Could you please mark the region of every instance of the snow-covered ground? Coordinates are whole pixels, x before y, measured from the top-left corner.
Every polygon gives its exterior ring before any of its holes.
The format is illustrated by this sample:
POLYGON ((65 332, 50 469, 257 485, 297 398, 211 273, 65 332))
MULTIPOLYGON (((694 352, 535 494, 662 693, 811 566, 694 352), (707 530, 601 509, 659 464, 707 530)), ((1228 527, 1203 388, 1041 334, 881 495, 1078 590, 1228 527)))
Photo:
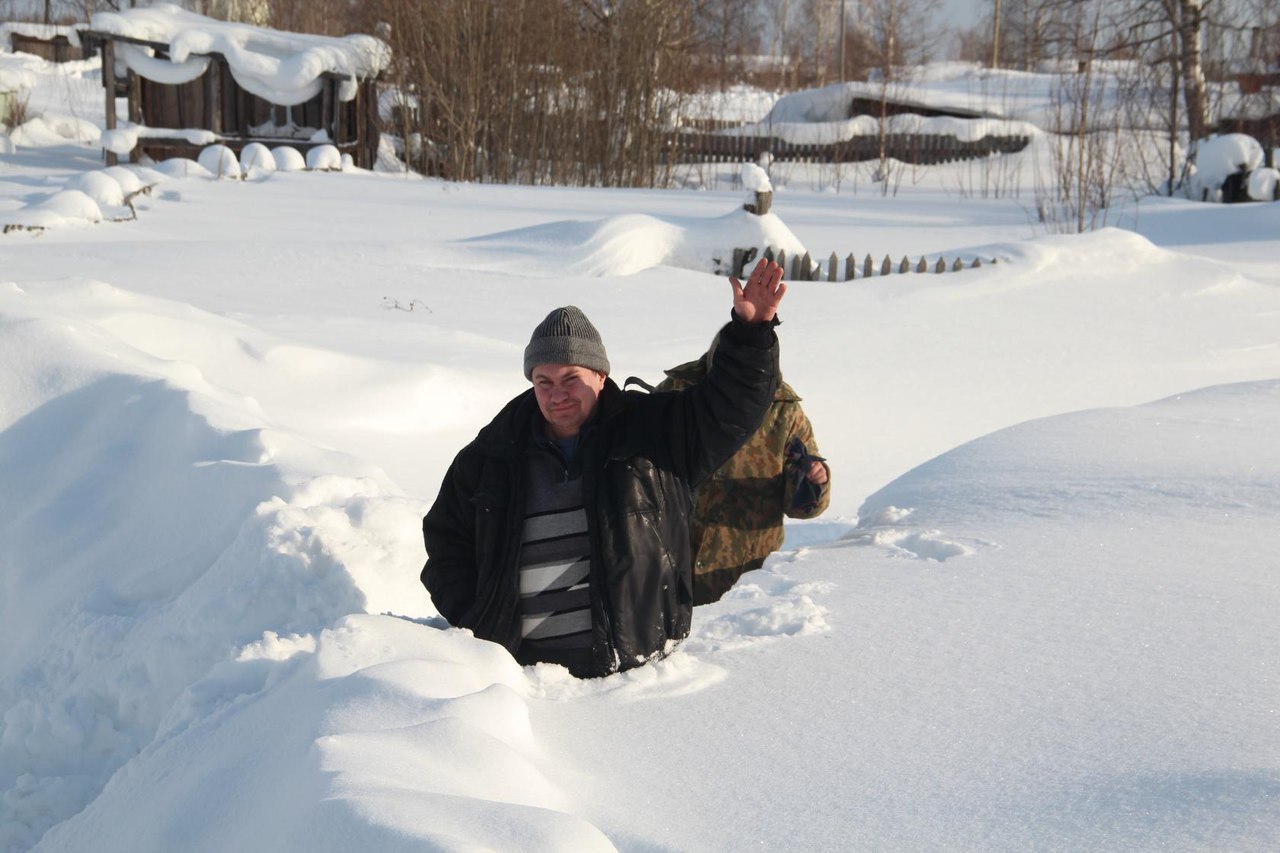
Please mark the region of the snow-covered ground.
MULTIPOLYGON (((930 170, 896 196, 813 190, 818 174, 774 175, 776 219, 755 223, 739 212, 745 192, 620 191, 458 185, 364 172, 273 172, 234 182, 165 164, 101 174, 107 182, 153 184, 130 222, 90 221, 81 202, 0 240, 0 850, 211 850, 1272 850, 1280 829, 1280 213, 1280 204, 1217 206, 1151 198, 1126 210, 1119 227, 1077 237, 1043 235, 1024 197, 981 201, 956 192, 975 166, 930 170), (763 233, 826 254, 999 258, 975 271, 792 285, 782 308, 783 365, 834 468, 832 508, 823 519, 789 526, 786 549, 695 618, 692 637, 670 659, 604 680, 577 682, 555 667, 520 668, 499 648, 443 626, 420 585, 420 521, 452 456, 523 384, 519 358, 533 325, 555 305, 578 304, 601 330, 618 377, 647 376, 699 354, 727 313, 730 293, 712 258, 763 233)), ((74 186, 104 213, 93 110, 71 105, 96 84, 91 67, 40 78, 39 118, 0 160, 0 222, 19 225, 74 186)))

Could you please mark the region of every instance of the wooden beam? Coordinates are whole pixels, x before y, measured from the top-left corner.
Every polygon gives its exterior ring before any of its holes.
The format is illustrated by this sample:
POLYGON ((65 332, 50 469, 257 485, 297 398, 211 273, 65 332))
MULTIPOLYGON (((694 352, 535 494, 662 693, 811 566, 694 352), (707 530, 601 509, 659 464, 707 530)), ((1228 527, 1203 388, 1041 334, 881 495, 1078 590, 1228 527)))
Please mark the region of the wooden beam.
MULTIPOLYGON (((104 126, 106 130, 114 130, 117 125, 115 103, 114 45, 109 41, 103 41, 101 46, 102 64, 102 77, 105 93, 105 117, 104 126)), ((113 151, 105 150, 105 161, 107 166, 113 166, 118 165, 118 157, 113 151)))

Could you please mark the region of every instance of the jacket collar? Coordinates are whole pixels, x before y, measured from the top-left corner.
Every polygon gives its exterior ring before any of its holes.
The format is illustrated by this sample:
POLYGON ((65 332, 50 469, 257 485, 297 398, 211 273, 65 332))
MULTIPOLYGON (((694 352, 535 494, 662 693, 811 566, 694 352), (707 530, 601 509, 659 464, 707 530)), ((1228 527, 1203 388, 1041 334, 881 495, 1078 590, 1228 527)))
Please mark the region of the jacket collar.
MULTIPOLYGON (((533 389, 529 388, 508 402, 490 422, 479 431, 472 444, 480 451, 496 455, 507 455, 516 453, 528 445, 532 438, 535 419, 542 419, 533 389)), ((616 416, 624 407, 625 395, 611 378, 606 378, 589 425, 596 428, 616 416)))

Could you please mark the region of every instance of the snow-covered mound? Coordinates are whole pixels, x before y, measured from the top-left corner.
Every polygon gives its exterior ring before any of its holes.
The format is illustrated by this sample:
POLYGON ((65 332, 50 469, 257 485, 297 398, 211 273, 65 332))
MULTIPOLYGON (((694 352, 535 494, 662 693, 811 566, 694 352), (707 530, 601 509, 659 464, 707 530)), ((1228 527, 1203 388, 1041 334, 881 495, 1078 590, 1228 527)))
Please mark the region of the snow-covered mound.
POLYGON ((1201 199, 1208 192, 1208 200, 1215 200, 1226 178, 1233 173, 1242 172, 1247 173, 1263 165, 1264 153, 1258 141, 1246 134, 1225 134, 1198 141, 1197 145, 1195 167, 1187 188, 1188 195, 1194 199, 1201 199))
POLYGON ((474 260, 488 269, 517 269, 539 275, 625 276, 663 265, 705 272, 729 270, 735 249, 756 249, 759 256, 767 248, 784 251, 791 257, 806 250, 785 223, 774 213, 758 216, 739 209, 723 217, 703 220, 686 217, 661 217, 636 214, 616 216, 605 220, 552 222, 545 225, 471 238, 465 245, 480 250, 474 260))

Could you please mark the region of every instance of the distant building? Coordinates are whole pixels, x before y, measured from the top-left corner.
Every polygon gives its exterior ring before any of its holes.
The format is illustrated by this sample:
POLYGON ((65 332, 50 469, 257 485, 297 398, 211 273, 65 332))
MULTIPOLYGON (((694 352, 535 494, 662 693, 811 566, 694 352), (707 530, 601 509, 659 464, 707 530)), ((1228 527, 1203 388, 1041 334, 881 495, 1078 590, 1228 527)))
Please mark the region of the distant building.
POLYGON ((89 54, 82 46, 75 27, 18 22, 0 23, 0 52, 31 54, 51 62, 63 62, 86 59, 89 54))
POLYGON ((1266 157, 1265 166, 1276 167, 1275 151, 1280 147, 1280 72, 1266 73, 1250 73, 1238 75, 1238 94, 1224 102, 1219 114, 1220 118, 1213 130, 1218 133, 1241 133, 1253 137, 1262 145, 1266 157))

